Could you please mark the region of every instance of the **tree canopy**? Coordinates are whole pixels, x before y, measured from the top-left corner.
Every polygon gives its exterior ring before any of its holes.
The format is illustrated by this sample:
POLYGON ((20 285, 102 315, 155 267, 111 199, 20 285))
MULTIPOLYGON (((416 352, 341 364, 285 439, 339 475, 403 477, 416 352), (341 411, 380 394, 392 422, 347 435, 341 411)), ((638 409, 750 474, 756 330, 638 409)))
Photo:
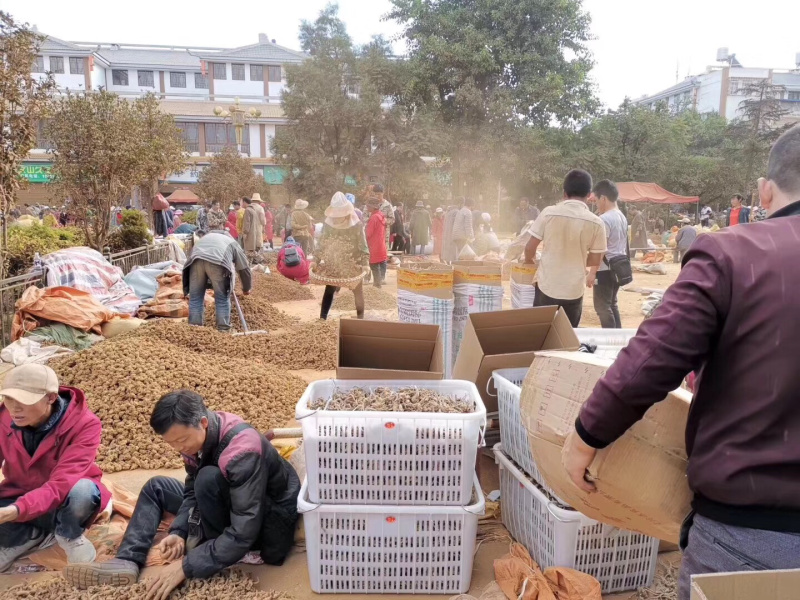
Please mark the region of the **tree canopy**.
POLYGON ((198 178, 197 193, 206 201, 219 201, 225 210, 231 203, 244 197, 250 197, 258 191, 264 201, 269 201, 270 190, 263 177, 256 174, 248 158, 242 157, 234 147, 226 146, 222 151, 213 156, 209 165, 202 170, 198 178))

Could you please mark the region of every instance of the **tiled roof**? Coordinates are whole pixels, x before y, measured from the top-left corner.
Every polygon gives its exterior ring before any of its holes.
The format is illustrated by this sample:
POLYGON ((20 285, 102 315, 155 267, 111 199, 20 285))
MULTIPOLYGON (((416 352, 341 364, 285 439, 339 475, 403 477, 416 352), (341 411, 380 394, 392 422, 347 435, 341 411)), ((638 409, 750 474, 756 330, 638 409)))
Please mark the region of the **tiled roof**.
POLYGON ((84 48, 48 35, 41 45, 39 51, 43 53, 54 52, 68 52, 81 55, 87 55, 91 53, 91 49, 84 48))
MULTIPOLYGON (((161 109, 166 113, 178 116, 187 116, 210 117, 214 117, 214 108, 218 106, 225 108, 233 103, 219 100, 213 101, 187 101, 165 100, 161 102, 161 109)), ((283 118, 284 114, 280 104, 248 103, 242 102, 241 108, 248 110, 252 107, 261 111, 261 118, 283 118)))
POLYGON ((222 51, 217 53, 209 52, 201 55, 201 58, 211 61, 236 60, 250 60, 262 62, 269 62, 271 61, 283 63, 290 62, 298 63, 304 60, 308 56, 303 53, 270 43, 260 43, 222 51))
POLYGON ((101 47, 94 52, 109 63, 111 67, 118 66, 158 66, 200 70, 200 57, 191 55, 187 50, 173 50, 151 49, 115 48, 101 47))

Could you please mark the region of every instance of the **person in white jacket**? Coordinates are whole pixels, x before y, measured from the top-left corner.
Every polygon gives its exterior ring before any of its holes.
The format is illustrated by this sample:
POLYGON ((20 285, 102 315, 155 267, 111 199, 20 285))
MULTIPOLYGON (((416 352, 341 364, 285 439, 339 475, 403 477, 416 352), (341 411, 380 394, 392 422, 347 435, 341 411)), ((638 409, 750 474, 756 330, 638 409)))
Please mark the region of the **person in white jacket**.
POLYGON ((456 257, 459 257, 465 245, 471 242, 475 239, 472 208, 475 202, 470 198, 465 198, 461 207, 456 214, 453 225, 452 237, 457 249, 456 257))

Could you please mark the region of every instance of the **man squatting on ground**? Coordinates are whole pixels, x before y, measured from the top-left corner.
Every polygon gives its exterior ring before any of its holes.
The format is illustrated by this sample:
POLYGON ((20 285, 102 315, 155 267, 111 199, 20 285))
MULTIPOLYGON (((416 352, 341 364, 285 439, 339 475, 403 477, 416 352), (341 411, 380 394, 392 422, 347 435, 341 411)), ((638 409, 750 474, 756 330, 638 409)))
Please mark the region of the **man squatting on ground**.
POLYGON ((266 564, 281 565, 293 545, 300 481, 293 467, 283 459, 264 436, 236 415, 208 410, 201 396, 189 390, 179 390, 163 396, 157 403, 150 418, 151 428, 183 456, 187 474, 185 484, 168 477, 154 477, 145 484, 115 559, 106 562, 67 565, 64 577, 81 590, 93 585, 129 585, 136 582, 164 513, 176 514, 168 535, 158 546, 165 559, 175 561, 164 568, 148 585, 147 600, 163 600, 187 578, 207 578, 238 562, 254 550, 266 564))

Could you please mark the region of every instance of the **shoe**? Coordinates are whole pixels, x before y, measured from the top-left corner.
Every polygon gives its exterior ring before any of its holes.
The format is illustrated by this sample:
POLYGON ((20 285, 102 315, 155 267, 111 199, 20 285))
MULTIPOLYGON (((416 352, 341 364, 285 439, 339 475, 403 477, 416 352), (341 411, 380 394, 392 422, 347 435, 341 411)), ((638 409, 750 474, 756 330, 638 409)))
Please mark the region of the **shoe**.
POLYGON ((32 539, 19 546, 4 548, 0 548, 0 574, 10 569, 17 560, 25 556, 35 549, 37 549, 45 538, 45 534, 41 533, 32 539))
POLYGON ((55 537, 58 544, 66 553, 68 564, 79 563, 92 563, 96 558, 96 551, 92 543, 83 535, 71 540, 56 534, 55 537))
POLYGON ((70 564, 65 567, 63 573, 64 577, 70 584, 79 589, 86 589, 92 586, 106 585, 117 586, 126 586, 135 584, 138 579, 140 570, 137 564, 130 561, 116 558, 108 561, 99 563, 95 562, 70 564))

